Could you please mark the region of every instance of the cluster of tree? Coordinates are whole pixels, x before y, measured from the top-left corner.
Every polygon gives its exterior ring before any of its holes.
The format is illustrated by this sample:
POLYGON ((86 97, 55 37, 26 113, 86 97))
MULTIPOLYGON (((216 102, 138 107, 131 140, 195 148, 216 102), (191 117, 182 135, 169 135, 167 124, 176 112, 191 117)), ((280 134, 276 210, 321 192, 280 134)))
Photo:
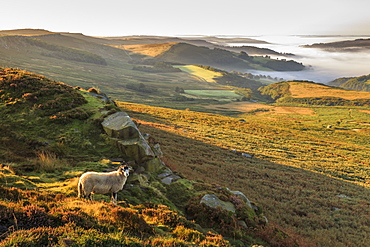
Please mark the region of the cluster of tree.
POLYGON ((226 71, 218 69, 211 66, 201 65, 195 65, 197 66, 204 69, 211 71, 223 73, 226 71))
POLYGON ((180 87, 177 86, 175 89, 175 92, 180 93, 185 93, 184 89, 180 87))
POLYGON ((42 48, 44 51, 41 52, 42 55, 57 58, 75 61, 79 62, 83 62, 96 64, 103 65, 107 65, 107 63, 105 59, 96 54, 81 50, 53 44, 38 39, 32 38, 28 38, 26 39, 25 39, 28 44, 42 48))
POLYGON ((300 71, 304 69, 304 65, 293 60, 290 60, 288 61, 284 59, 280 60, 274 60, 272 59, 267 62, 263 64, 263 66, 271 69, 277 71, 300 71))
POLYGON ((242 50, 238 56, 238 58, 240 58, 247 61, 252 61, 253 59, 254 58, 250 56, 245 52, 243 51, 242 50))
POLYGON ((250 73, 244 73, 232 71, 232 73, 235 73, 243 77, 254 80, 258 80, 265 79, 272 80, 278 82, 278 81, 282 81, 285 79, 283 78, 273 77, 269 75, 257 75, 250 73))
POLYGON ((265 86, 258 89, 262 95, 266 95, 270 97, 274 100, 284 97, 290 96, 291 95, 289 90, 290 86, 287 82, 279 82, 281 83, 276 83, 265 86))
POLYGON ((146 93, 153 93, 158 91, 158 89, 150 87, 147 87, 145 84, 141 83, 127 83, 126 86, 126 88, 136 91, 146 93))
POLYGON ((169 64, 164 62, 154 62, 152 66, 145 66, 141 65, 139 66, 135 66, 134 65, 133 70, 135 70, 141 71, 154 73, 169 72, 180 72, 182 71, 178 68, 176 68, 169 64))

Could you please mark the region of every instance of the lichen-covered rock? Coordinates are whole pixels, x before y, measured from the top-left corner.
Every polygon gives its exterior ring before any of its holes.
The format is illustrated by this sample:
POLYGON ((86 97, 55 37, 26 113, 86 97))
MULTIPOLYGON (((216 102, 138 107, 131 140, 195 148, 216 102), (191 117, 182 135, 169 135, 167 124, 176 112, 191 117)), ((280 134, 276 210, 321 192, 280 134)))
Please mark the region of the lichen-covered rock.
POLYGON ((175 181, 179 179, 181 179, 181 177, 177 175, 171 174, 173 175, 170 175, 162 179, 161 178, 161 182, 166 184, 170 184, 175 181))
POLYGON ((154 154, 151 149, 150 147, 144 139, 140 138, 134 138, 132 139, 127 139, 123 140, 117 139, 116 143, 120 151, 125 154, 129 157, 134 159, 139 164, 149 160, 154 159, 154 154))
POLYGON ((229 190, 231 193, 237 196, 244 201, 247 206, 251 208, 253 208, 250 201, 244 194, 245 193, 243 193, 239 191, 233 191, 229 190))
POLYGON ((146 171, 152 172, 156 172, 160 170, 165 166, 162 161, 158 158, 153 158, 151 159, 146 161, 143 165, 146 171))
POLYGON ((158 163, 156 162, 148 162, 155 158, 155 155, 151 148, 146 141, 134 122, 126 113, 122 112, 117 112, 113 114, 106 117, 102 123, 103 128, 112 141, 114 141, 122 153, 124 153, 127 157, 132 158, 139 164, 146 163, 146 162, 153 163, 158 163))
POLYGON ((141 136, 142 137, 141 133, 140 132, 133 121, 132 120, 128 115, 127 113, 123 112, 118 112, 113 114, 106 117, 102 123, 102 125, 105 131, 110 137, 115 138, 127 140, 128 139, 137 138, 141 136))
POLYGON ((214 208, 221 207, 224 209, 233 212, 234 214, 236 210, 234 205, 233 203, 220 200, 215 194, 207 194, 203 196, 200 202, 201 203, 203 203, 210 207, 214 208))

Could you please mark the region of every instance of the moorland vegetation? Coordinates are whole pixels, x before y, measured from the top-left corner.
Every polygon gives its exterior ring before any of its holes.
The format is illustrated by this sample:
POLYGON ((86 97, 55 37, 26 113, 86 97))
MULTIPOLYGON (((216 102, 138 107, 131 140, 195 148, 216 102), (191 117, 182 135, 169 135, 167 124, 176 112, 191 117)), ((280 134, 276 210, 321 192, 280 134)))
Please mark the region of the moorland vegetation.
MULTIPOLYGON (((166 53, 167 58, 179 57, 181 50, 192 49, 227 60, 268 69, 265 65, 272 60, 265 56, 255 57, 241 50, 236 53, 219 47, 194 47, 195 43, 162 39, 155 43, 176 43, 154 57, 139 53, 143 47, 136 46, 136 52, 122 49, 125 44, 147 44, 158 38, 104 39, 75 34, 22 30, 0 37, 1 64, 28 69, 75 86, 96 89, 87 90, 72 87, 41 76, 16 69, 1 69, 0 109, 1 209, 1 239, 4 246, 25 245, 64 245, 79 246, 94 244, 98 246, 115 245, 142 246, 249 246, 255 244, 266 246, 367 246, 370 234, 369 153, 369 93, 343 89, 305 81, 268 82, 262 78, 224 70, 201 63, 181 64, 156 59, 166 53), (119 208, 112 207, 107 196, 96 196, 97 202, 86 202, 75 197, 78 176, 87 170, 104 171, 112 169, 116 160, 128 159, 109 140, 100 126, 105 116, 120 110, 127 112, 140 126, 141 131, 148 133, 162 146, 164 162, 180 179, 168 185, 161 182, 155 173, 136 174, 119 195, 119 208), (234 214, 220 209, 212 210, 196 202, 207 193, 211 193, 235 205, 237 209, 234 214), (254 211, 247 207, 225 187, 243 192, 253 202, 254 211), (104 59, 105 64, 68 58, 68 52, 77 52, 73 56, 104 59), (239 224, 240 219, 247 224, 247 229, 239 224), (107 96, 116 99, 114 105, 107 96)), ((367 84, 366 77, 354 80, 367 84)))
POLYGON ((277 225, 267 225, 261 207, 248 205, 241 199, 221 184, 208 183, 181 178, 169 184, 161 182, 156 175, 162 171, 132 175, 134 179, 128 181, 125 190, 118 195, 118 207, 108 203, 110 197, 95 195, 95 201, 91 202, 77 198, 77 182, 80 175, 87 170, 102 171, 112 169, 113 164, 112 160, 132 160, 116 148, 104 133, 101 124, 103 117, 121 110, 96 89, 85 90, 50 80, 42 76, 17 69, 0 68, 0 126, 1 130, 0 149, 1 168, 0 173, 0 246, 7 246, 195 246, 249 246, 254 244, 294 246, 301 243, 307 246, 307 241, 287 232, 277 225), (235 212, 230 212, 221 208, 212 208, 200 202, 201 198, 210 193, 236 206, 235 212))

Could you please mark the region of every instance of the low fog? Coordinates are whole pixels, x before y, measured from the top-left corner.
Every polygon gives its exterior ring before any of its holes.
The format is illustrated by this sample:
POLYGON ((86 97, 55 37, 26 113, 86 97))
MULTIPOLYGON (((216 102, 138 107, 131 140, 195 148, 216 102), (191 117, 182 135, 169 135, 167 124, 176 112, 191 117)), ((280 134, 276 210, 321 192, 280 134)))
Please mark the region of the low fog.
POLYGON ((369 38, 367 37, 346 37, 340 36, 336 37, 294 36, 275 36, 271 37, 258 37, 262 40, 270 42, 270 44, 254 44, 254 46, 265 48, 269 48, 282 53, 294 53, 296 56, 289 58, 302 63, 308 68, 304 71, 280 72, 271 72, 252 70, 244 71, 249 73, 256 74, 269 75, 273 77, 284 78, 284 80, 290 80, 294 79, 299 80, 308 80, 322 83, 326 83, 340 77, 352 77, 370 74, 370 50, 367 52, 327 52, 320 49, 312 48, 304 48, 302 45, 317 43, 323 43, 344 40, 352 40, 360 38, 369 38))

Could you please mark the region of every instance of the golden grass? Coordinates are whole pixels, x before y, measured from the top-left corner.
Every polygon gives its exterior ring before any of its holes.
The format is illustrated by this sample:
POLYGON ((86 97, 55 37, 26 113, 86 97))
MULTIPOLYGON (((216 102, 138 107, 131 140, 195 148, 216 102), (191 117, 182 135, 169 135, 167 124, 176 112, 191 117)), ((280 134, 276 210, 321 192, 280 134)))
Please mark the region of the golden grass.
POLYGON ((158 44, 151 44, 131 45, 122 45, 114 46, 114 47, 127 50, 133 52, 133 53, 137 53, 148 56, 155 57, 162 54, 170 49, 173 45, 178 44, 176 43, 160 43, 158 44))
POLYGON ((317 97, 322 97, 326 96, 333 97, 338 97, 349 100, 362 99, 370 99, 370 92, 357 91, 353 91, 341 89, 332 88, 324 85, 310 83, 294 82, 289 82, 290 87, 289 89, 291 93, 294 98, 317 97))
POLYGON ((257 103, 249 102, 234 102, 230 103, 221 105, 210 105, 204 106, 204 108, 222 110, 237 111, 241 112, 246 113, 258 110, 265 110, 269 112, 262 111, 256 114, 275 114, 273 115, 282 114, 287 114, 310 115, 315 115, 315 112, 311 109, 307 107, 303 107, 281 106, 276 106, 257 103))
MULTIPOLYGON (((370 226, 369 188, 370 184, 368 167, 370 163, 368 134, 364 132, 356 132, 351 130, 355 123, 343 123, 335 130, 325 128, 327 124, 348 114, 344 108, 344 115, 340 116, 339 108, 315 108, 316 116, 304 115, 279 115, 257 116, 250 114, 244 116, 245 122, 241 122, 234 118, 189 111, 181 111, 135 104, 119 102, 119 106, 123 107, 135 119, 141 123, 140 130, 150 134, 159 142, 164 153, 163 161, 173 170, 192 180, 199 180, 241 191, 250 199, 262 207, 266 216, 272 224, 276 223, 289 230, 297 233, 308 240, 316 242, 320 246, 367 246, 369 240, 370 226), (242 157, 241 152, 255 155, 252 159, 242 157), (240 153, 231 152, 231 149, 237 149, 240 153)), ((351 116, 360 121, 364 113, 354 110, 351 116)))
POLYGON ((45 151, 40 151, 42 152, 37 153, 37 159, 35 162, 38 170, 48 172, 53 172, 57 170, 60 170, 69 166, 67 162, 58 158, 57 157, 54 153, 49 152, 45 151))
POLYGON ((221 77, 222 75, 222 73, 209 70, 205 69, 195 65, 186 65, 184 66, 175 66, 175 67, 179 68, 183 71, 188 73, 192 75, 200 81, 211 82, 215 82, 214 78, 221 77))

